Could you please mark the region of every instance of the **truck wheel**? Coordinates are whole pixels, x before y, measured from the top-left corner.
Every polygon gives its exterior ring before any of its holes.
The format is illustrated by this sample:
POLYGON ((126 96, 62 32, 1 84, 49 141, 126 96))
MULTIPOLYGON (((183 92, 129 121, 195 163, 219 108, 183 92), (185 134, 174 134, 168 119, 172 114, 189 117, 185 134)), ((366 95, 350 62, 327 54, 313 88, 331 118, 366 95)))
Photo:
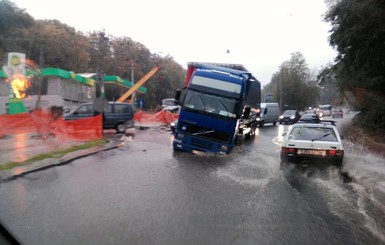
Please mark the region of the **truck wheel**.
POLYGON ((234 141, 234 145, 238 145, 239 144, 238 139, 238 135, 236 135, 233 141, 234 141))
POLYGON ((273 124, 273 126, 276 126, 277 122, 278 121, 274 121, 273 124))
POLYGON ((262 121, 259 123, 259 127, 263 127, 264 125, 264 121, 262 121))
POLYGON ((251 136, 255 136, 256 127, 254 126, 253 125, 251 132, 251 136))

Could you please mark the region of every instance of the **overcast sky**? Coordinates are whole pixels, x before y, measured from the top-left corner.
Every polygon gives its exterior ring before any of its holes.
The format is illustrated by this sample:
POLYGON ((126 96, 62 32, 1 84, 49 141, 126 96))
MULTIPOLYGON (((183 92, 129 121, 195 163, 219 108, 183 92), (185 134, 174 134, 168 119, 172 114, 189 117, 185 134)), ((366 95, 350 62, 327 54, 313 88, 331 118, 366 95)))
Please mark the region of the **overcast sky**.
POLYGON ((328 43, 330 25, 322 20, 327 7, 323 0, 231 0, 196 0, 192 1, 174 0, 111 0, 107 1, 73 0, 58 1, 54 0, 11 0, 20 8, 24 9, 36 19, 56 19, 83 32, 104 30, 108 34, 117 37, 130 37, 135 41, 143 44, 153 53, 158 53, 163 56, 168 55, 172 56, 176 62, 186 68, 189 61, 242 63, 264 85, 270 82, 272 74, 278 71, 279 67, 284 61, 289 60, 292 52, 298 51, 303 54, 311 70, 317 71, 335 58, 336 52, 328 43))

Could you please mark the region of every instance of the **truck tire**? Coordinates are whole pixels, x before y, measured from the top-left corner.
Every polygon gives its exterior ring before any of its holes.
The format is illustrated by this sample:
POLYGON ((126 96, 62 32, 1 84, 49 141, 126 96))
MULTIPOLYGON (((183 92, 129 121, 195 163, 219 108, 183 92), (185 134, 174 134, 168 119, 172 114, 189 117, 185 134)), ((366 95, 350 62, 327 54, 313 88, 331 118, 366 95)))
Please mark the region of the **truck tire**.
POLYGON ((251 126, 251 130, 250 131, 247 135, 248 140, 249 139, 255 136, 256 126, 251 126))
POLYGON ((238 145, 239 143, 238 136, 237 134, 233 140, 234 141, 234 145, 238 145))

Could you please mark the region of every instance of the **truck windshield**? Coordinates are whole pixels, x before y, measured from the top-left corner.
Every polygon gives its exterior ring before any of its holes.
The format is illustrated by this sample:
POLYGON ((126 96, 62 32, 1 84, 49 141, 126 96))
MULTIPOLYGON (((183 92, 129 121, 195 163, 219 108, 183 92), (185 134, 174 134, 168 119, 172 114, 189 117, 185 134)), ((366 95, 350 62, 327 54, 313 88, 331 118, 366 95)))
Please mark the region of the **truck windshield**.
POLYGON ((230 117, 236 117, 236 111, 235 113, 236 105, 236 101, 235 99, 219 97, 211 94, 207 94, 191 90, 188 90, 185 96, 184 102, 184 106, 187 108, 214 114, 230 117))

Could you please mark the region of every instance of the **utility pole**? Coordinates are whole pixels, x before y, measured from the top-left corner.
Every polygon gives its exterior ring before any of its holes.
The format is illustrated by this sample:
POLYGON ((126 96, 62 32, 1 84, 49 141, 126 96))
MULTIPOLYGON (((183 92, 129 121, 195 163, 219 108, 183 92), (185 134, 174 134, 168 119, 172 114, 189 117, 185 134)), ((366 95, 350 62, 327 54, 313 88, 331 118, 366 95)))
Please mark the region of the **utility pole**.
POLYGON ((38 96, 36 101, 35 108, 40 108, 41 95, 42 91, 42 86, 43 82, 42 71, 43 70, 45 65, 44 56, 43 48, 40 49, 39 60, 39 67, 40 73, 37 79, 38 85, 38 96))
POLYGON ((96 72, 96 88, 95 95, 94 106, 95 114, 103 112, 105 107, 108 105, 108 101, 107 104, 105 99, 104 82, 104 74, 102 70, 98 68, 96 72))
MULTIPOLYGON (((131 61, 131 78, 132 86, 133 88, 135 84, 134 79, 134 63, 135 62, 131 61)), ((132 97, 131 101, 133 101, 134 108, 135 106, 136 108, 135 103, 135 99, 136 93, 135 91, 132 95, 132 97)))
POLYGON ((280 98, 279 107, 280 105, 280 109, 282 112, 282 94, 283 78, 283 66, 281 69, 281 79, 279 80, 280 82, 279 88, 280 98))

